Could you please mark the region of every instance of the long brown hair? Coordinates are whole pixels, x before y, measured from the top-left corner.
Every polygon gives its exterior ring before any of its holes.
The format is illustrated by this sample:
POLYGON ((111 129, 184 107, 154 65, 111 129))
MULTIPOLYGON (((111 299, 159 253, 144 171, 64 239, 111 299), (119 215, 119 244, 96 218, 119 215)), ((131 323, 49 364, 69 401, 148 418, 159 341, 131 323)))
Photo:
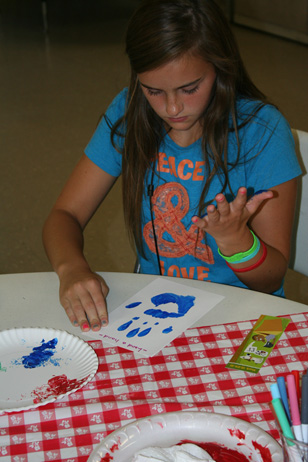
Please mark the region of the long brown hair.
MULTIPOLYGON (((238 129, 236 107, 236 98, 242 96, 261 101, 258 109, 267 102, 265 96, 255 86, 250 79, 243 65, 236 42, 227 20, 221 10, 213 0, 144 0, 133 15, 128 25, 126 37, 126 52, 130 60, 131 74, 126 111, 124 115, 112 128, 112 140, 119 132, 125 132, 124 148, 122 152, 123 200, 125 220, 130 236, 142 254, 142 232, 141 228, 142 214, 141 205, 144 192, 144 180, 157 156, 159 146, 163 136, 163 123, 150 106, 143 93, 138 78, 138 74, 155 69, 188 53, 195 56, 199 56, 213 65, 216 72, 216 80, 213 87, 210 102, 203 116, 202 126, 203 130, 202 143, 207 177, 199 203, 199 214, 203 211, 206 205, 204 200, 212 178, 218 173, 224 177, 223 192, 228 184, 228 169, 233 168, 228 163, 228 136, 230 129, 230 115, 232 120, 232 127, 237 137, 238 129), (210 169, 209 159, 214 166, 210 169)), ((253 117, 251 113, 247 119, 253 117)))

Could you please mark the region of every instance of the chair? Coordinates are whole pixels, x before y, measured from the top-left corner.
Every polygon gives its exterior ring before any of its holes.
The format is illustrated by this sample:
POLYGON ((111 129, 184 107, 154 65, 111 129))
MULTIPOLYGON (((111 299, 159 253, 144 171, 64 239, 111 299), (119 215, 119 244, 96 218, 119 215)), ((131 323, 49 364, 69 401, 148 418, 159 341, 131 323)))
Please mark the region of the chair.
POLYGON ((308 177, 307 173, 308 167, 308 133, 298 130, 292 130, 292 131, 296 146, 296 150, 299 162, 302 168, 303 174, 298 183, 298 194, 295 214, 295 218, 291 248, 291 255, 289 267, 307 276, 308 276, 308 238, 307 240, 308 232, 308 177))

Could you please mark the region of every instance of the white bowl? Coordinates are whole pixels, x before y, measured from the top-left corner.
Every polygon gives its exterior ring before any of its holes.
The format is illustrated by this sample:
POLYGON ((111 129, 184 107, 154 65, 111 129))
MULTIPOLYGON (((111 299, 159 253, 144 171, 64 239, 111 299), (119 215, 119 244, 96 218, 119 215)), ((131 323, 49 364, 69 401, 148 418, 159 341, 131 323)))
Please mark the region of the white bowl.
POLYGON ((196 444, 208 443, 212 442, 229 449, 235 450, 236 452, 245 456, 248 462, 282 462, 283 456, 281 447, 271 436, 257 426, 237 418, 215 413, 182 411, 155 415, 137 420, 115 431, 106 437, 92 453, 87 462, 130 462, 136 452, 149 446, 164 447, 169 447, 184 442, 192 442, 196 444))

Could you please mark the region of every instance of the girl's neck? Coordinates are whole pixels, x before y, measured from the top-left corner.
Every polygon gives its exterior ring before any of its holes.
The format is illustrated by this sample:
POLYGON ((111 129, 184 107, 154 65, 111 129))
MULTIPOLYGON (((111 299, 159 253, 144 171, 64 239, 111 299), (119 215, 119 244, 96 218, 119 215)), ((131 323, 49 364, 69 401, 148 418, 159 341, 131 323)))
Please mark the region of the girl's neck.
POLYGON ((202 134, 202 131, 200 125, 199 125, 195 127, 194 126, 195 130, 179 130, 171 129, 170 131, 169 127, 166 127, 166 130, 169 136, 173 141, 176 144, 181 147, 187 147, 191 145, 201 138, 202 134))

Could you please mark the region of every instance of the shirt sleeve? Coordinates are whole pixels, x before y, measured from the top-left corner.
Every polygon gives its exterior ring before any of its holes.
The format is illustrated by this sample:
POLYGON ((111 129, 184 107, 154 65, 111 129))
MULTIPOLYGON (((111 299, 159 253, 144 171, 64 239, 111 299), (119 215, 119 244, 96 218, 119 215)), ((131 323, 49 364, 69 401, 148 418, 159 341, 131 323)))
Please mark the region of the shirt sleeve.
POLYGON ((295 145, 291 129, 287 121, 277 109, 272 106, 265 106, 250 123, 247 128, 243 145, 245 152, 245 163, 246 177, 250 183, 249 178, 254 182, 255 190, 260 189, 267 189, 276 186, 299 176, 302 172, 295 151, 295 145))
MULTIPOLYGON (((117 177, 121 174, 122 168, 122 155, 113 145, 111 139, 111 128, 116 121, 124 115, 127 95, 127 89, 125 89, 117 95, 108 108, 105 115, 102 118, 88 144, 85 149, 85 153, 89 159, 93 161, 98 166, 107 173, 113 176, 117 177)), ((115 138, 116 147, 123 148, 124 140, 123 136, 117 135, 115 138)))

